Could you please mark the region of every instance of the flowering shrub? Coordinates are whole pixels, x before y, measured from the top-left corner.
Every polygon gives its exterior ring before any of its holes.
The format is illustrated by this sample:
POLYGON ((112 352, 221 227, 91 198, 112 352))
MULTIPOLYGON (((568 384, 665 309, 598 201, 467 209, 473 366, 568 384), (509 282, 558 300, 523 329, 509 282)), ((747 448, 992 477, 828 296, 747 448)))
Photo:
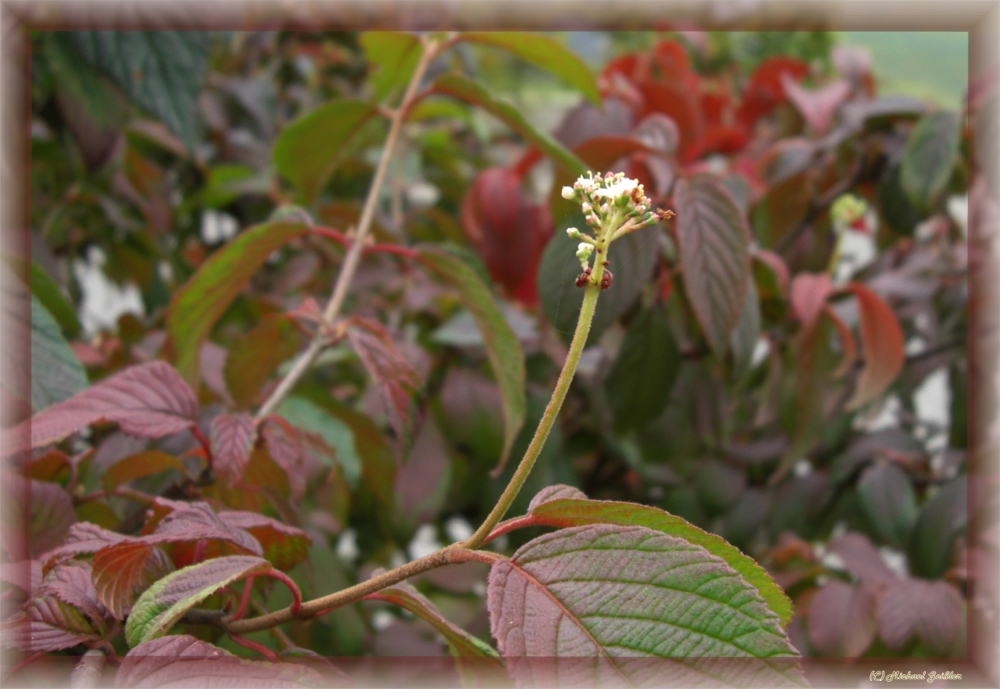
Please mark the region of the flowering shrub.
POLYGON ((969 167, 964 116, 909 99, 879 96, 864 55, 841 48, 811 64, 793 55, 765 56, 752 67, 677 37, 613 59, 597 76, 554 38, 516 33, 206 34, 42 33, 33 42, 32 257, 8 255, 5 288, 31 320, 11 322, 32 340, 30 386, 5 385, 4 482, 17 507, 5 515, 3 643, 21 655, 7 676, 47 653, 80 656, 79 672, 112 672, 123 687, 237 677, 305 684, 344 679, 326 656, 451 654, 463 682, 635 684, 708 675, 735 683, 803 684, 799 655, 964 655, 966 555, 965 521, 966 231, 953 200, 966 192, 969 167), (542 69, 582 96, 551 134, 467 72, 468 57, 499 52, 542 69), (137 297, 142 309, 114 317, 92 306, 97 287, 137 297), (927 419, 919 392, 933 383, 948 390, 950 424, 927 419), (137 78, 124 58, 163 61, 170 69, 137 78))

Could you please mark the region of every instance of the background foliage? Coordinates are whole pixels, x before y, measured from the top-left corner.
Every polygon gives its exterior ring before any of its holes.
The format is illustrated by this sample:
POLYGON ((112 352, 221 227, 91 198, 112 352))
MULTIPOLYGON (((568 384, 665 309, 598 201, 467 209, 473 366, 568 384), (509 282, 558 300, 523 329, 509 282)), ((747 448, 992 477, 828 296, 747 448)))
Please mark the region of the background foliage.
MULTIPOLYGON (((342 340, 327 350, 255 440, 248 421, 311 334, 360 211, 387 128, 377 103, 401 91, 416 61, 406 35, 332 33, 39 33, 32 42, 32 257, 4 256, 8 289, 31 308, 31 399, 6 388, 4 429, 132 366, 164 359, 175 366, 146 365, 138 388, 164 396, 164 419, 102 416, 99 399, 86 397, 71 428, 34 425, 31 445, 4 467, 12 480, 31 482, 28 524, 8 513, 5 528, 29 530, 29 540, 5 558, 49 566, 52 548, 83 541, 84 524, 142 538, 120 552, 136 578, 205 558, 204 546, 242 557, 231 581, 276 567, 313 598, 467 536, 494 504, 530 439, 564 358, 581 299, 565 227, 584 223, 557 191, 584 170, 620 170, 643 181, 649 196, 679 217, 616 245, 613 288, 604 294, 577 380, 528 484, 509 514, 525 514, 532 495, 553 483, 577 487, 591 498, 655 505, 733 543, 769 570, 795 603, 787 634, 802 654, 833 656, 963 656, 969 551, 997 545, 965 541, 967 219, 962 211, 970 170, 965 113, 902 96, 881 96, 867 54, 825 33, 611 35, 614 56, 593 78, 541 39, 474 35, 431 65, 428 96, 413 110, 376 208, 374 243, 417 250, 418 261, 383 250, 366 254, 350 293, 342 340), (482 300, 492 295, 524 352, 526 405, 518 407, 511 346, 494 341, 482 300), (171 565, 150 537, 164 518, 201 530, 169 542, 171 565), (226 525, 183 504, 197 500, 260 517, 226 525), (830 206, 847 192, 865 201, 863 213, 838 218, 830 206), (196 420, 204 444, 178 425, 177 418, 196 420), (281 436, 297 435, 302 452, 284 453, 281 436), (507 447, 511 459, 497 478, 490 473, 507 447), (931 387, 947 414, 926 405, 931 387), (477 275, 493 294, 474 294, 477 275)), ((447 654, 431 625, 371 600, 249 638, 276 652, 294 645, 324 656, 447 654)), ((38 592, 26 602, 26 581, 6 580, 3 617, 30 613, 64 634, 51 651, 76 655, 108 635, 113 621, 38 592)), ((490 642, 483 564, 469 563, 445 576, 433 571, 412 582, 445 616, 478 640, 490 642)), ((291 604, 289 589, 274 581, 251 601, 261 612, 291 604)), ((492 547, 507 554, 544 531, 536 527, 503 534, 492 547)), ((240 656, 251 651, 192 624, 187 631, 240 656)), ((128 586, 101 599, 139 605, 128 586)))

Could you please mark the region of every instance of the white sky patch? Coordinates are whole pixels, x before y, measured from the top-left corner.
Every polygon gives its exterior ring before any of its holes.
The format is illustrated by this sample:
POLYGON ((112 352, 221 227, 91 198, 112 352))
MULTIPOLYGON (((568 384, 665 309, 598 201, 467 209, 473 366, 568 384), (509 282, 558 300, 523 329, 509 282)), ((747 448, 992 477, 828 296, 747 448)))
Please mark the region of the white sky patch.
POLYGON ((137 286, 131 283, 121 287, 109 280, 102 269, 107 257, 100 248, 93 246, 88 249, 86 261, 77 260, 73 261, 73 272, 81 287, 83 295, 78 311, 78 316, 87 336, 92 336, 102 330, 115 328, 120 315, 131 313, 141 317, 145 314, 141 293, 137 286))
POLYGON ((371 619, 371 624, 375 631, 382 631, 392 624, 397 619, 389 610, 380 609, 372 612, 371 619))
POLYGON ((346 528, 339 536, 336 547, 336 552, 339 558, 347 562, 353 562, 358 557, 359 553, 356 537, 356 531, 352 528, 346 528))
POLYGON ((419 207, 429 207, 435 205, 440 198, 441 194, 438 188, 434 185, 425 181, 418 181, 408 185, 405 192, 406 199, 411 205, 419 207))
POLYGON ((951 397, 947 367, 941 367, 926 376, 921 384, 914 393, 914 401, 917 417, 922 421, 926 422, 942 429, 947 429, 950 424, 950 411, 951 397))
POLYGON ((445 531, 449 539, 453 542, 458 542, 466 540, 472 536, 474 531, 469 522, 462 516, 456 515, 448 519, 444 524, 445 531))
POLYGON ((443 547, 438 538, 436 528, 431 524, 422 524, 416 531, 412 539, 408 545, 407 550, 410 560, 415 560, 433 554, 443 547))
POLYGON ((897 427, 899 424, 899 414, 903 407, 897 395, 890 395, 883 403, 876 413, 867 416, 861 415, 856 417, 853 425, 855 429, 868 431, 869 433, 885 429, 897 427))
POLYGON ((967 194, 960 196, 953 196, 948 199, 947 204, 947 213, 960 229, 963 239, 968 239, 969 207, 969 199, 967 194))
POLYGON ((762 336, 758 338, 753 351, 750 365, 753 370, 764 362, 769 356, 771 349, 770 341, 765 337, 762 336))
POLYGON ((866 233, 850 229, 845 229, 841 242, 841 252, 835 275, 834 282, 840 284, 846 282, 858 272, 873 262, 877 253, 873 237, 866 233))
POLYGON ((236 235, 239 229, 239 223, 234 217, 226 213, 213 209, 205 209, 201 215, 200 233, 201 239, 205 244, 212 245, 227 241, 236 235))
POLYGON ((881 547, 879 552, 887 567, 896 574, 902 577, 908 576, 908 565, 905 553, 886 547, 881 547))

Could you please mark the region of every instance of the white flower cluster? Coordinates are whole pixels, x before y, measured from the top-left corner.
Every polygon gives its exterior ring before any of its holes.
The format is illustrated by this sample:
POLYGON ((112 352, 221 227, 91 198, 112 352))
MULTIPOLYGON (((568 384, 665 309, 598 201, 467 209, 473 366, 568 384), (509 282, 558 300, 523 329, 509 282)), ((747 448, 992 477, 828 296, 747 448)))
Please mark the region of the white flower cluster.
POLYGON ((588 225, 598 228, 615 213, 619 213, 622 220, 638 218, 640 224, 653 220, 655 215, 651 210, 652 202, 644 193, 644 187, 637 180, 625 177, 623 173, 594 174, 589 171, 587 175, 579 177, 572 187, 567 186, 562 189, 563 198, 580 202, 588 225))

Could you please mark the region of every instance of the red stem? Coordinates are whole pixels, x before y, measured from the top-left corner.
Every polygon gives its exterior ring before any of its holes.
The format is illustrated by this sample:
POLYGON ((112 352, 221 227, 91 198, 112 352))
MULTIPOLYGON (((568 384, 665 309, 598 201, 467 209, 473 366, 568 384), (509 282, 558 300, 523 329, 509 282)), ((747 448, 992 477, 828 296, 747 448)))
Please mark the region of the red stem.
POLYGON ((495 527, 487 537, 484 544, 502 535, 518 529, 533 526, 547 525, 545 522, 531 515, 524 515, 524 516, 513 518, 502 522, 495 527))
POLYGON ((297 616, 300 611, 302 603, 301 593, 297 585, 285 574, 277 570, 271 570, 264 575, 281 580, 290 590, 293 596, 293 602, 290 607, 290 611, 293 616, 297 616))
POLYGON ((211 450, 211 445, 209 441, 195 424, 190 427, 192 435, 194 435, 203 449, 206 455, 206 460, 210 469, 211 469, 213 457, 211 450))
MULTIPOLYGON (((397 255, 408 258, 415 259, 419 259, 419 254, 410 248, 388 244, 378 244, 363 248, 363 254, 366 255, 373 253, 384 253, 397 255)), ((326 237, 338 242, 346 248, 349 248, 352 242, 342 233, 331 228, 323 227, 313 227, 312 232, 317 235, 326 237)))
POLYGON ((242 619, 248 604, 254 581, 254 577, 251 576, 246 579, 244 583, 244 587, 238 607, 231 617, 230 620, 237 620, 242 619))
POLYGON ((262 654, 271 662, 280 662, 278 656, 270 649, 263 645, 245 638, 236 634, 228 633, 230 639, 239 645, 262 654))

